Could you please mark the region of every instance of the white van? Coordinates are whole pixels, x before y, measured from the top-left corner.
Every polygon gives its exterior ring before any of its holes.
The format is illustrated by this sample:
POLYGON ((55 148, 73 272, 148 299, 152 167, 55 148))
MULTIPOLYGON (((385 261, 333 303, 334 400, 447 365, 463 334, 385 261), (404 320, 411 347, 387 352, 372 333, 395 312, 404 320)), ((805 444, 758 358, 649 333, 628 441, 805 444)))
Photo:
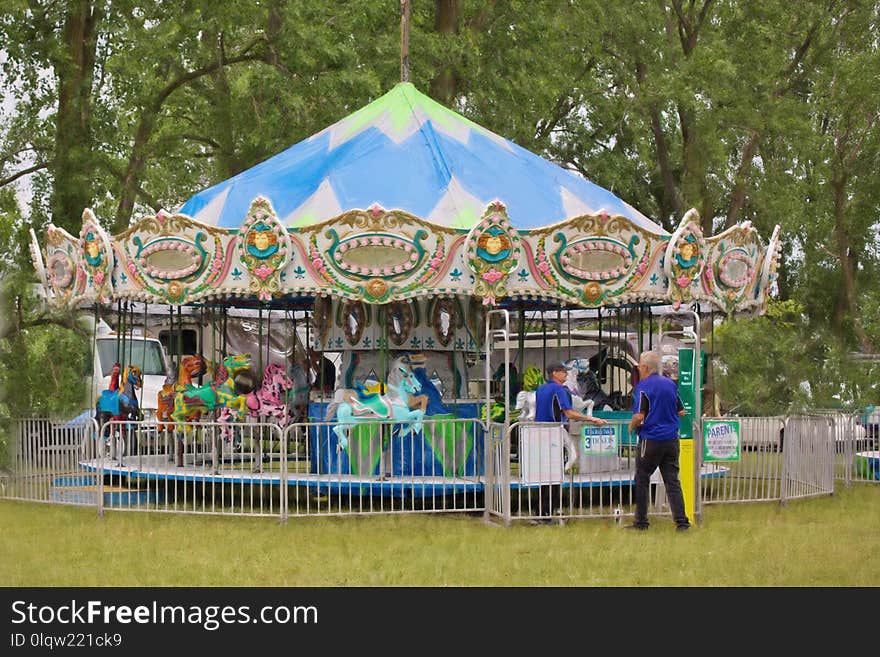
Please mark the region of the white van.
MULTIPOLYGON (((101 321, 97 330, 90 390, 90 402, 93 409, 97 396, 104 390, 109 388, 111 368, 123 352, 125 361, 122 366, 136 365, 141 368, 143 376, 143 388, 138 391, 139 405, 144 415, 144 420, 154 421, 158 402, 158 395, 166 379, 169 369, 167 355, 159 340, 135 334, 127 334, 121 338, 101 321)), ((124 385, 124 381, 120 381, 120 390, 124 385)))

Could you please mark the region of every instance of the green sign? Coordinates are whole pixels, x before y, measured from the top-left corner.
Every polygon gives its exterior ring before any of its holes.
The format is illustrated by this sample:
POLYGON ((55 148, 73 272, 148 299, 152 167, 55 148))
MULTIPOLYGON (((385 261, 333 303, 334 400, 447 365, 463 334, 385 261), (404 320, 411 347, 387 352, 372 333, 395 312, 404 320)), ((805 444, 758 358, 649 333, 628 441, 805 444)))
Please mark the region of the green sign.
MULTIPOLYGON (((694 376, 694 350, 690 348, 680 348, 678 352, 678 392, 686 414, 679 418, 679 437, 687 439, 693 439, 693 425, 695 417, 695 407, 698 391, 702 389, 702 385, 697 385, 694 376)), ((705 363, 705 352, 701 351, 701 357, 705 363)))
POLYGON ((598 456, 613 455, 618 455, 619 435, 623 427, 619 424, 596 426, 583 425, 581 436, 583 452, 588 455, 594 455, 598 456))
POLYGON ((740 425, 739 420, 710 420, 706 419, 703 423, 703 462, 739 461, 741 440, 740 425))

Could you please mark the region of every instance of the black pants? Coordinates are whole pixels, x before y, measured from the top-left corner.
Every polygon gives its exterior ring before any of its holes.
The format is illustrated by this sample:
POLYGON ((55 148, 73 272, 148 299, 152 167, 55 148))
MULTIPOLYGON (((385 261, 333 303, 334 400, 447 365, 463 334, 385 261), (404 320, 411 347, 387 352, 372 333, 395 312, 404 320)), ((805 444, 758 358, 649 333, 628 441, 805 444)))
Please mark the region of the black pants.
POLYGON ((686 527, 690 524, 685 512, 683 495, 679 478, 679 465, 680 443, 679 438, 668 440, 652 440, 639 438, 635 469, 635 502, 636 506, 634 524, 641 527, 648 527, 647 511, 650 493, 650 477, 659 466, 672 515, 676 525, 686 527))
POLYGON ((538 515, 545 517, 550 517, 554 509, 559 507, 561 500, 561 485, 556 484, 550 485, 541 485, 539 491, 539 502, 538 515))

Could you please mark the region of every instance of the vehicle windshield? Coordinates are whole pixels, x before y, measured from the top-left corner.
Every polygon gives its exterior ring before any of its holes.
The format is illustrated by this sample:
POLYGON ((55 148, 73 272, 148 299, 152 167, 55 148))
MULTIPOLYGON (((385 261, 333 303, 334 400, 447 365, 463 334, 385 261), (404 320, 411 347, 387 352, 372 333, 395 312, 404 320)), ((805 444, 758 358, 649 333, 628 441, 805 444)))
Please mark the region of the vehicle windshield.
POLYGON ((159 342, 153 340, 131 339, 117 340, 117 338, 97 339, 97 347, 102 377, 109 376, 113 364, 124 357, 125 362, 122 366, 135 365, 140 367, 144 375, 160 375, 164 376, 166 373, 159 342))

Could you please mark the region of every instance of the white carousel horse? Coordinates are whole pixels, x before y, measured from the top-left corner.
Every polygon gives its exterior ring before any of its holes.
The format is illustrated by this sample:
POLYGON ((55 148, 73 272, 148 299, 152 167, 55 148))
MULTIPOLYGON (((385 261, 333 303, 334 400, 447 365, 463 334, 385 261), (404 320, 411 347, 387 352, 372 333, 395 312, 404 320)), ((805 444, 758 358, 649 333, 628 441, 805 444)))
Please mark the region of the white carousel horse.
POLYGON ((357 389, 337 389, 332 403, 328 406, 325 420, 338 419, 333 431, 337 436, 340 449, 345 449, 348 444, 347 430, 359 423, 386 420, 392 420, 407 426, 407 434, 421 431, 424 411, 420 409, 410 409, 410 397, 421 390, 421 385, 408 364, 407 357, 403 356, 392 361, 389 372, 387 385, 388 394, 367 393, 361 384, 356 384, 357 389))

